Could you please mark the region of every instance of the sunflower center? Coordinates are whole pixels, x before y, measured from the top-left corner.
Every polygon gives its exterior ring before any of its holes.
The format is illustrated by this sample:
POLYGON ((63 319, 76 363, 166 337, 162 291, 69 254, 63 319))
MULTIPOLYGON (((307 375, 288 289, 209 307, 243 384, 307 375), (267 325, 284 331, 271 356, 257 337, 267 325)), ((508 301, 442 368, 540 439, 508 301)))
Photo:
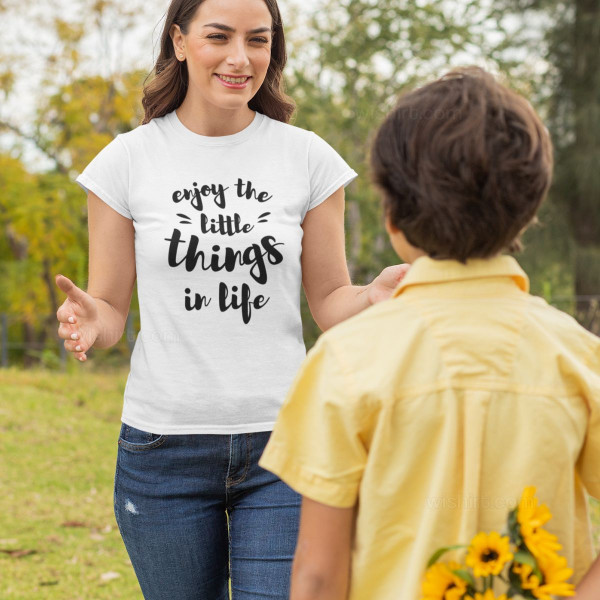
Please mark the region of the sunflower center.
POLYGON ((487 549, 481 554, 481 558, 482 562, 489 562, 497 560, 499 556, 498 552, 492 549, 487 549))

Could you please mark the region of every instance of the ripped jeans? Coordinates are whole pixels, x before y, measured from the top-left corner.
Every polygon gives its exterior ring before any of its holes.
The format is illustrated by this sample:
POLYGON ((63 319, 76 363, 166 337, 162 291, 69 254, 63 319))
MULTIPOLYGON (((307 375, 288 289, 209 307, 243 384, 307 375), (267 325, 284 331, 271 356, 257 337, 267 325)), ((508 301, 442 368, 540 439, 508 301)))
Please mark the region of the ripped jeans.
POLYGON ((275 475, 259 467, 257 463, 270 436, 271 431, 239 434, 156 434, 140 430, 122 423, 119 436, 114 491, 114 510, 117 523, 145 600, 228 600, 230 578, 233 600, 288 599, 292 561, 298 533, 301 497, 275 475))

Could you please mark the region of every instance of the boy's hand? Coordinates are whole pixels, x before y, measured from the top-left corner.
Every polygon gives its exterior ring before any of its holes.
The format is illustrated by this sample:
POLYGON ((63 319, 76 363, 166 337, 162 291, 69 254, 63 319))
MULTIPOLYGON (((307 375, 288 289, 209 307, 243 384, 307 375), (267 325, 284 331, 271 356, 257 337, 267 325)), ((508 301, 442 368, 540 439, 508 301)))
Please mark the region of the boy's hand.
POLYGON ((591 566, 576 588, 576 593, 573 600, 598 600, 600 587, 600 555, 598 555, 595 561, 591 566))
POLYGON ((348 508, 334 507, 303 497, 299 531, 292 569, 290 600, 342 600, 348 598, 352 545, 358 504, 348 508))
POLYGON ((410 264, 406 263, 399 265, 394 265, 384 268, 382 272, 374 279, 368 287, 368 297, 370 304, 372 304, 389 299, 392 293, 399 283, 404 277, 410 268, 410 264))

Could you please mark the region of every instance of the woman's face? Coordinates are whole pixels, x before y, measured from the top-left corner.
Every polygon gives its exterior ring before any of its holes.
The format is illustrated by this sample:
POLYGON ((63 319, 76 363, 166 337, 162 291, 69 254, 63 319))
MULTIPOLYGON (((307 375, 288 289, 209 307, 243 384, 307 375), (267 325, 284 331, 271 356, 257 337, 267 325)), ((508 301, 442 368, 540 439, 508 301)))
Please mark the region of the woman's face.
POLYGON ((272 31, 272 18, 264 0, 206 0, 199 5, 186 37, 181 34, 179 27, 174 24, 171 33, 177 57, 184 54, 190 78, 188 92, 197 95, 201 101, 226 109, 235 109, 245 106, 258 91, 266 76, 271 57, 272 31))

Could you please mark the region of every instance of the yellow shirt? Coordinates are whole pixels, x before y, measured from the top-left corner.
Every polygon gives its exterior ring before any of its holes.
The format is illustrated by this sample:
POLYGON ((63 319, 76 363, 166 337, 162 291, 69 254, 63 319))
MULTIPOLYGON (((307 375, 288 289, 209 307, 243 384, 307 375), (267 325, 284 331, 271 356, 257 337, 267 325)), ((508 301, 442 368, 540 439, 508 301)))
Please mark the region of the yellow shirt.
MULTIPOLYGON (((580 327, 573 318, 528 293, 529 279, 513 257, 502 256, 487 260, 476 259, 463 263, 419 257, 389 300, 377 304, 324 333, 309 352, 291 387, 259 465, 273 472, 304 496, 328 505, 350 508, 359 499, 349 600, 407 600, 420 598, 420 585, 427 560, 438 547, 467 542, 479 531, 505 531, 506 518, 527 485, 537 486, 537 498, 548 505, 554 517, 544 526, 559 537, 563 554, 575 571, 572 582, 577 583, 593 559, 586 491, 600 499, 600 339, 580 327)), ((464 553, 443 557, 464 559, 464 553)))

